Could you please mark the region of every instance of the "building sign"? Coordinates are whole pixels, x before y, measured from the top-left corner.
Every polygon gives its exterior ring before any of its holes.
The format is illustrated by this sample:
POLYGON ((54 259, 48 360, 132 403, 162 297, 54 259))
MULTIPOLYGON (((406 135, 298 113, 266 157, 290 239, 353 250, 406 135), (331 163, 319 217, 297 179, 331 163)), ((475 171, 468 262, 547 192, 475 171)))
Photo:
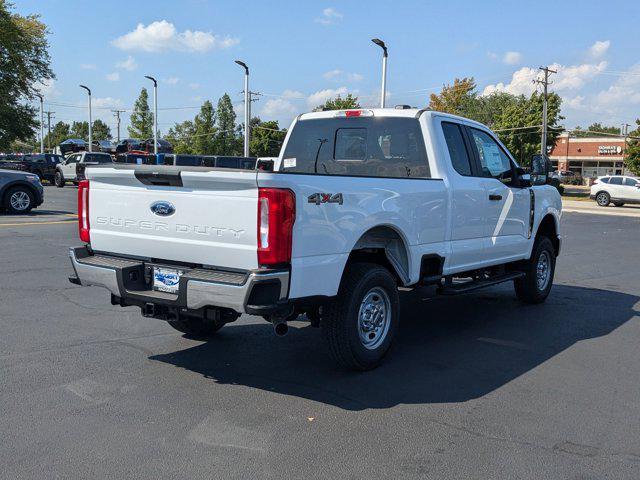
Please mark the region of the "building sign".
POLYGON ((622 146, 602 145, 598 147, 598 154, 601 155, 618 155, 622 154, 622 146))

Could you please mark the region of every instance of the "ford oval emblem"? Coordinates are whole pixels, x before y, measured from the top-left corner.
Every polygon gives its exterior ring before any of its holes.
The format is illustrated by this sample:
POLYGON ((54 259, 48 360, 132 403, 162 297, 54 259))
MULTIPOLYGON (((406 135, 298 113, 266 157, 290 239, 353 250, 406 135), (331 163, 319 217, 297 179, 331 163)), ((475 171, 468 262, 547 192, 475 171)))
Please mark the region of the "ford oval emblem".
POLYGON ((165 201, 157 201, 152 203, 150 207, 151 211, 155 214, 159 216, 163 216, 164 217, 169 216, 175 213, 175 208, 173 204, 169 202, 165 201))

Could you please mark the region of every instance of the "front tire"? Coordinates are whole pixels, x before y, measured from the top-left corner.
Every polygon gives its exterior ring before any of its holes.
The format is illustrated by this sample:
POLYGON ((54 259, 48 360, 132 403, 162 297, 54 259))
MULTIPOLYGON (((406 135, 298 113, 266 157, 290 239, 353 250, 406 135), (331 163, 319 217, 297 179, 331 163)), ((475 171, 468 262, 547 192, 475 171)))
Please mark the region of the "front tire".
POLYGON ((369 263, 354 263, 346 268, 336 300, 323 308, 321 319, 321 326, 330 354, 339 365, 348 369, 360 371, 370 370, 378 366, 389 349, 398 328, 400 319, 400 304, 396 281, 390 272, 380 265, 369 263))
POLYGON ((27 187, 18 186, 9 189, 5 195, 3 204, 4 210, 10 214, 28 214, 33 208, 35 199, 33 194, 27 187))
POLYGON ((599 206, 603 207, 607 207, 610 203, 611 199, 610 195, 606 192, 599 192, 596 196, 596 202, 599 206))
POLYGON ((182 319, 172 320, 167 322, 176 330, 187 335, 188 337, 196 339, 207 339, 213 337, 225 324, 225 323, 196 318, 180 318, 182 319))
POLYGON ((538 238, 534 245, 531 258, 526 262, 524 270, 525 276, 514 281, 516 295, 521 301, 531 304, 537 304, 545 301, 550 292, 553 282, 556 258, 554 246, 548 237, 544 236, 538 238))
POLYGON ((65 182, 61 172, 57 171, 56 172, 54 178, 54 182, 57 188, 63 188, 65 184, 65 182))

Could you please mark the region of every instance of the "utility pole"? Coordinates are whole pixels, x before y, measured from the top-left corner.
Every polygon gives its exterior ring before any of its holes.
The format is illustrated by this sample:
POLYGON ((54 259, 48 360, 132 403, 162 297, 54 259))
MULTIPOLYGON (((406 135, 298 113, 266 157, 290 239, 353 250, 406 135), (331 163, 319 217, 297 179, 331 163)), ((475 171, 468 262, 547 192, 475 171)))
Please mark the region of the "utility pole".
POLYGON ((44 123, 43 102, 43 96, 40 94, 36 94, 40 101, 40 153, 43 154, 44 152, 44 123))
POLYGON ((51 152, 51 120, 55 112, 51 111, 46 111, 47 116, 48 132, 48 137, 47 146, 49 151, 51 152))
POLYGON ((121 122, 120 118, 120 114, 126 112, 123 110, 119 110, 115 109, 117 110, 111 110, 114 114, 116 118, 117 132, 117 143, 121 142, 120 141, 120 122, 121 122))
POLYGON ((547 156, 547 143, 548 117, 547 113, 548 93, 548 86, 553 82, 549 82, 549 77, 551 73, 556 73, 558 72, 547 67, 539 67, 539 71, 540 70, 544 72, 544 80, 539 80, 541 79, 534 80, 534 83, 538 83, 543 85, 544 92, 543 103, 542 133, 541 144, 541 154, 547 156))
MULTIPOLYGON (((623 142, 622 161, 622 173, 624 176, 626 164, 625 166, 625 160, 627 145, 628 133, 628 129, 631 125, 627 123, 623 123, 621 130, 621 134, 623 135, 624 144, 623 142)), ((614 164, 614 175, 615 173, 615 162, 614 164)))

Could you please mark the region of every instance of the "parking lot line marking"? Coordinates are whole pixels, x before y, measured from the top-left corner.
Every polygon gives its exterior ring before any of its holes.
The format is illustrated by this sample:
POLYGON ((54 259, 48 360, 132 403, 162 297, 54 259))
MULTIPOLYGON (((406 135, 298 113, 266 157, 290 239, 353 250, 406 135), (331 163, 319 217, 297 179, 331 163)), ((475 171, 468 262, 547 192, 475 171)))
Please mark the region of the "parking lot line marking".
POLYGON ((0 223, 0 227, 19 226, 42 225, 58 224, 65 223, 75 223, 75 219, 71 219, 67 220, 53 221, 33 222, 11 223, 0 223))

